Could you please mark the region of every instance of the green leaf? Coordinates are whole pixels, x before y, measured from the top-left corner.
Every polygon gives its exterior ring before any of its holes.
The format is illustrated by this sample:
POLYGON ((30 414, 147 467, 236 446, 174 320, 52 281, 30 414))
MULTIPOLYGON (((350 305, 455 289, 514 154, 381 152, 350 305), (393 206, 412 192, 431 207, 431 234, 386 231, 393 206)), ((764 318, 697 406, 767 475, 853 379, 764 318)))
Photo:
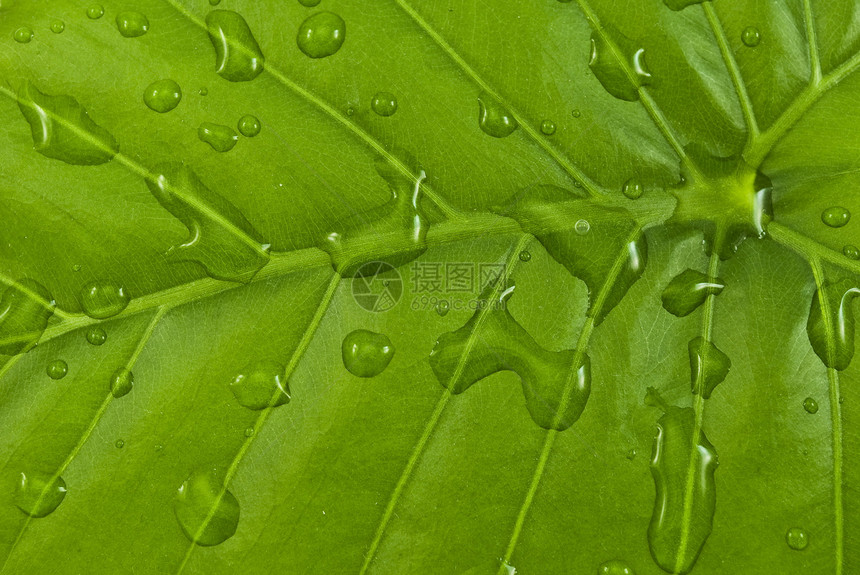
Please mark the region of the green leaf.
POLYGON ((633 574, 747 574, 848 575, 860 571, 860 378, 854 356, 854 297, 860 289, 860 174, 856 159, 860 138, 860 9, 850 0, 639 0, 456 0, 144 0, 86 5, 71 0, 0 3, 0 372, 0 574, 80 573, 633 574))

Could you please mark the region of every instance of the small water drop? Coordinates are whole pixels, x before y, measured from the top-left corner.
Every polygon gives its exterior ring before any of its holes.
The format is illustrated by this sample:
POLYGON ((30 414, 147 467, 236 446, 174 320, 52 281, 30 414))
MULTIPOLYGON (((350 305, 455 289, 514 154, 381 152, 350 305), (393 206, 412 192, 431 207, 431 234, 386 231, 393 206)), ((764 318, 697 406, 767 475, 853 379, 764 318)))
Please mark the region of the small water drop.
POLYGON ((207 87, 202 87, 198 90, 198 94, 201 96, 207 96, 209 92, 207 87))
POLYGON ((571 115, 572 117, 577 118, 581 117, 581 111, 578 109, 574 109, 573 111, 572 109, 571 115))
POLYGON ((450 303, 446 300, 441 300, 436 304, 435 309, 436 313, 440 316, 443 317, 447 315, 450 309, 450 303))
POLYGON ((178 83, 171 79, 162 79, 152 83, 145 89, 143 97, 144 102, 150 109, 159 113, 166 113, 176 108, 182 99, 182 92, 178 83))
POLYGON ((54 34, 59 34, 63 32, 65 28, 65 23, 61 20, 54 20, 50 25, 50 29, 54 34))
POLYGON ((68 372, 68 364, 64 360, 59 359, 51 361, 47 366, 46 372, 49 377, 55 380, 59 380, 65 377, 68 372))
POLYGON ((120 13, 116 17, 116 23, 118 30, 123 37, 130 38, 142 36, 149 30, 149 23, 148 19, 144 14, 134 11, 125 11, 120 13))
POLYGON ((269 360, 262 360, 248 364, 230 383, 229 387, 235 398, 242 406, 254 410, 260 410, 270 407, 276 407, 290 402, 290 393, 284 366, 277 362, 269 360))
POLYGON ((307 7, 314 7, 320 4, 321 0, 298 0, 301 5, 307 7))
POLYGON ((111 377, 110 382, 110 392, 114 398, 120 398, 126 395, 132 390, 134 382, 133 373, 125 367, 121 367, 116 370, 111 377))
POLYGON ((860 248, 854 245, 849 244, 844 246, 842 251, 844 255, 850 259, 855 260, 860 259, 860 248))
POLYGON ((225 10, 213 10, 206 17, 206 21, 209 37, 216 53, 216 73, 228 80, 234 82, 251 81, 263 71, 265 59, 260 47, 244 18, 236 12, 225 10))
POLYGON ((637 452, 635 448, 632 448, 628 450, 626 454, 626 458, 631 461, 635 459, 637 452))
POLYGON ((82 309, 89 317, 97 319, 105 319, 117 315, 127 307, 131 298, 123 287, 109 281, 95 281, 84 286, 81 290, 79 298, 82 309))
POLYGON ((625 562, 620 560, 612 560, 601 564, 598 570, 598 575, 635 575, 635 573, 631 567, 625 562))
POLYGON ((317 59, 330 56, 336 53, 344 43, 346 34, 346 26, 344 20, 338 15, 324 10, 309 17, 300 25, 297 36, 297 45, 302 52, 309 57, 317 59))
POLYGON ((348 334, 344 339, 342 345, 342 357, 343 363, 347 370, 359 377, 366 378, 373 377, 383 372, 391 361, 395 353, 395 349, 389 338, 385 335, 367 330, 358 329, 348 334))
POLYGON ((21 27, 15 30, 13 34, 13 37, 16 42, 23 44, 28 43, 33 39, 34 33, 32 29, 25 26, 26 27, 21 27))
POLYGON ((61 477, 55 477, 45 474, 21 472, 16 485, 15 502, 16 506, 28 515, 38 518, 45 517, 56 509, 63 500, 66 494, 66 483, 61 477))
POLYGON ((220 544, 234 534, 238 525, 240 512, 238 500, 225 486, 225 472, 217 466, 194 471, 179 488, 174 499, 174 513, 185 536, 191 541, 202 546, 211 546, 220 544))
POLYGON ((221 0, 209 0, 209 4, 212 6, 216 6, 220 4, 221 0))
POLYGON ((254 435, 254 429, 253 427, 250 427, 246 428, 244 433, 245 437, 250 437, 254 435))
POLYGON ((822 222, 828 226, 834 228, 839 228, 845 226, 850 221, 851 215, 848 209, 841 206, 833 206, 824 210, 821 215, 822 222))
POLYGON ((157 452, 161 452, 164 448, 164 446, 160 444, 156 444, 154 447, 155 451, 157 452))
POLYGON ((239 119, 237 126, 238 129, 241 134, 246 137, 254 137, 260 133, 261 129, 261 124, 258 118, 252 115, 245 115, 239 119))
POLYGON ((799 527, 791 527, 786 533, 786 541, 789 547, 794 550, 803 550, 809 545, 809 537, 805 530, 799 527))
POLYGON ((87 8, 86 13, 89 18, 94 20, 101 18, 104 14, 104 9, 102 5, 94 4, 87 8))
POLYGON ((520 261, 525 262, 526 262, 530 261, 532 256, 530 252, 526 250, 524 250, 519 253, 519 257, 520 261))
POLYGON ((348 108, 347 106, 346 112, 347 116, 353 116, 355 113, 355 109, 353 106, 349 106, 348 108))
POLYGON ((661 295, 663 308, 678 317, 683 317, 691 313, 705 302, 708 296, 721 294, 725 286, 725 282, 720 278, 710 278, 705 274, 696 270, 686 269, 671 280, 661 295))
POLYGON ((497 138, 503 138, 508 136, 514 132, 518 127, 519 123, 507 109, 492 96, 486 92, 482 92, 478 98, 479 106, 479 126, 482 131, 491 136, 497 138))
POLYGON ((802 404, 804 408, 808 413, 813 414, 817 413, 819 407, 817 401, 811 397, 807 397, 802 404))
POLYGON ((203 122, 198 129, 198 138, 203 142, 208 144, 214 150, 218 152, 226 152, 232 150, 238 140, 238 136, 232 128, 222 125, 209 122, 203 122))
POLYGON ((752 26, 749 26, 743 30, 741 38, 744 44, 749 47, 753 47, 758 46, 761 40, 761 35, 758 29, 752 26))
POLYGON ((72 270, 75 272, 80 272, 82 269, 82 265, 80 264, 75 264, 72 266, 72 270))
POLYGON ((637 199, 641 197, 643 193, 644 189, 641 183, 635 178, 631 178, 623 184, 622 191, 623 195, 629 199, 637 199))
POLYGON ((125 443, 123 439, 118 439, 115 443, 115 447, 119 449, 122 449, 125 445, 125 443))
POLYGON ((555 122, 546 118, 541 124, 540 128, 542 133, 549 136, 555 134, 557 128, 555 122))
POLYGON ((588 221, 584 219, 580 219, 575 223, 574 228, 575 232, 580 235, 586 235, 590 230, 590 225, 588 221))
POLYGON ((100 327, 96 326, 91 326, 88 330, 86 334, 86 338, 88 342, 92 345, 96 346, 100 346, 104 344, 106 340, 107 336, 106 331, 100 327))
POLYGON ((385 117, 393 115, 398 110, 398 102, 395 95, 391 93, 382 91, 374 95, 371 102, 371 106, 374 112, 379 115, 385 117))

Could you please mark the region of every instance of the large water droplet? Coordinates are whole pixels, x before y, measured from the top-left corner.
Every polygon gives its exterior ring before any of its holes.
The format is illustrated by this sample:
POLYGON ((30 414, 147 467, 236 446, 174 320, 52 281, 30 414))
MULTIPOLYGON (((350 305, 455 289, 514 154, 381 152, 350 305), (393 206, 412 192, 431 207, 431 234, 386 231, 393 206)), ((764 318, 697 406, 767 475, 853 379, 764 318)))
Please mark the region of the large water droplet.
POLYGON ((57 359, 52 361, 47 365, 46 372, 50 379, 59 380, 65 377, 68 372, 68 363, 61 359, 57 359))
POLYGON ((261 129, 261 124, 258 118, 252 115, 245 115, 240 118, 237 125, 239 132, 246 137, 254 137, 260 133, 261 129))
POLYGON ((86 11, 88 18, 95 20, 101 18, 104 14, 104 9, 102 5, 95 4, 88 7, 86 11))
POLYGON ((519 257, 520 261, 525 262, 526 262, 530 261, 532 256, 530 252, 526 250, 524 250, 519 253, 519 257))
POLYGON ((629 38, 607 25, 601 33, 593 32, 591 38, 591 55, 589 63, 590 68, 603 87, 613 96, 626 101, 635 101, 639 99, 639 87, 650 84, 651 76, 645 63, 645 53, 644 48, 639 47, 629 38), (612 41, 607 38, 611 33, 612 41))
POLYGON ((0 354, 13 355, 27 351, 35 346, 47 326, 48 320, 53 313, 55 304, 51 295, 46 288, 34 280, 24 279, 7 287, 0 298, 0 354))
POLYGON ((741 37, 742 41, 745 45, 749 47, 753 47, 758 46, 761 41, 761 35, 758 29, 752 26, 749 26, 743 30, 741 37))
POLYGON ((665 309, 677 317, 683 317, 691 313, 705 302, 708 296, 722 293, 726 283, 720 278, 710 278, 704 273, 690 269, 686 269, 674 278, 666 287, 662 295, 662 304, 665 309))
POLYGON ((276 407, 288 403, 291 397, 285 373, 285 367, 277 362, 269 360, 261 360, 247 365, 229 384, 230 389, 236 399, 242 406, 254 410, 260 410, 270 407, 276 407))
POLYGON ((213 150, 223 153, 229 151, 234 147, 238 140, 238 136, 234 130, 227 126, 207 122, 203 122, 198 129, 198 137, 201 141, 210 145, 213 150))
POLYGON ((821 215, 822 222, 830 227, 837 228, 843 227, 850 221, 851 215, 848 209, 841 206, 833 206, 824 210, 821 215))
POLYGON ((43 93, 26 80, 17 94, 19 108, 30 126, 35 150, 47 157, 57 159, 73 165, 96 165, 110 161, 119 149, 116 139, 106 130, 95 123, 77 100, 70 96, 62 95, 56 96, 43 93))
POLYGON ((557 127, 554 121, 546 119, 542 121, 540 128, 541 132, 545 135, 551 135, 555 134, 557 127))
POLYGON ((263 70, 265 59, 260 47, 244 18, 239 14, 233 11, 221 10, 213 10, 206 16, 209 37, 214 47, 216 54, 216 72, 222 77, 232 82, 249 81, 257 77, 263 70))
POLYGON ((134 11, 126 11, 119 13, 116 17, 116 25, 121 35, 127 38, 139 37, 145 34, 149 28, 149 22, 147 18, 144 14, 134 11))
POLYGON ((15 30, 13 34, 13 37, 15 41, 23 44, 28 43, 33 39, 34 34, 31 28, 24 26, 26 27, 21 27, 15 30))
POLYGON ((123 311, 129 304, 131 297, 123 287, 109 281, 95 281, 84 286, 80 292, 79 301, 84 312, 92 318, 103 319, 114 316, 123 311))
POLYGON ((342 342, 342 358, 344 366, 354 375, 364 378, 373 377, 383 372, 391 361, 395 353, 395 349, 389 338, 385 335, 367 330, 358 329, 348 334, 342 342))
POLYGON ((51 31, 56 34, 59 34, 63 32, 65 28, 65 23, 61 20, 55 20, 51 22, 50 27, 51 31))
POLYGON ((580 219, 575 223, 574 228, 577 234, 582 235, 586 235, 590 230, 590 225, 588 221, 584 219, 580 219))
POLYGON ((848 244, 843 247, 843 254, 850 259, 855 260, 860 259, 860 248, 852 244, 848 244))
POLYGON ((174 500, 174 512, 183 532, 190 541, 202 546, 211 546, 220 544, 234 534, 238 525, 240 512, 238 500, 225 486, 225 472, 217 467, 195 470, 179 488, 174 500))
POLYGON ((809 537, 805 530, 799 527, 791 527, 786 533, 786 541, 789 547, 794 550, 803 550, 809 545, 809 537))
POLYGON ((644 189, 641 183, 635 178, 632 178, 623 184, 622 191, 623 195, 629 199, 638 199, 643 193, 644 189))
POLYGON ((120 398, 126 395, 132 390, 134 382, 133 373, 125 367, 120 367, 112 375, 110 379, 110 391, 114 398, 120 398))
POLYGON ((88 342, 92 345, 99 346, 105 343, 107 336, 106 331, 100 327, 96 326, 91 326, 88 330, 86 334, 86 338, 88 342))
POLYGON ((161 113, 166 113, 176 108, 182 99, 182 92, 178 83, 171 79, 163 79, 151 83, 144 91, 143 99, 145 104, 154 111, 161 113))
POLYGON ((38 518, 46 516, 55 510, 63 500, 66 494, 66 484, 62 478, 40 473, 21 472, 16 485, 15 502, 16 506, 28 515, 38 518))
MULTIPOLYGON (((655 483, 656 493, 654 508, 648 530, 648 542, 652 556, 657 564, 666 571, 683 575, 691 571, 712 529, 716 498, 714 475, 718 465, 717 452, 700 429, 697 444, 691 442, 695 428, 695 411, 691 408, 680 408, 663 404, 664 414, 657 423, 658 431, 654 441, 651 464, 651 472, 655 483), (687 490, 688 476, 692 469, 693 489, 687 490), (679 548, 679 542, 686 541, 685 549, 679 548)), ((649 387, 649 395, 654 398, 657 394, 649 387)), ((663 403, 657 395, 657 402, 663 403)))
POLYGON ((634 571, 626 562, 619 560, 612 560, 601 564, 597 571, 598 575, 635 575, 634 571))
POLYGON ((698 4, 708 0, 664 0, 664 4, 672 10, 675 11, 679 11, 686 7, 694 4, 698 4))
POLYGON ((817 401, 811 397, 807 397, 803 402, 803 406, 806 411, 811 414, 816 414, 819 408, 817 401))
POLYGON ((146 180, 147 186, 162 206, 183 223, 189 231, 190 237, 184 242, 171 247, 167 254, 171 261, 194 261, 203 266, 211 277, 218 279, 247 282, 269 261, 269 245, 263 243, 259 234, 236 207, 221 195, 207 188, 190 168, 181 163, 168 163, 155 168, 154 177, 146 180))
POLYGON ((398 103, 395 95, 388 92, 378 92, 373 98, 371 102, 371 106, 374 112, 379 115, 385 117, 391 116, 397 111, 398 103))
POLYGON ((306 55, 312 58, 321 58, 333 55, 339 50, 345 41, 346 27, 344 20, 338 15, 324 10, 309 17, 300 25, 297 36, 297 44, 301 51, 306 55))
POLYGON ((481 130, 487 134, 496 138, 504 138, 511 134, 518 128, 519 124, 512 114, 499 102, 493 96, 483 91, 478 98, 479 108, 479 125, 481 130))
POLYGON ((855 321, 851 303, 860 291, 850 280, 844 279, 834 283, 825 283, 822 290, 826 298, 828 314, 827 323, 825 320, 818 290, 813 297, 807 324, 807 333, 813 349, 826 366, 840 370, 846 369, 850 364, 854 354, 854 341, 855 321), (832 348, 827 328, 828 322, 832 330, 832 348))
POLYGON ((691 340, 688 344, 688 349, 691 371, 691 389, 693 394, 698 394, 701 389, 703 398, 708 399, 715 387, 725 379, 731 367, 731 359, 711 342, 700 336, 691 340))

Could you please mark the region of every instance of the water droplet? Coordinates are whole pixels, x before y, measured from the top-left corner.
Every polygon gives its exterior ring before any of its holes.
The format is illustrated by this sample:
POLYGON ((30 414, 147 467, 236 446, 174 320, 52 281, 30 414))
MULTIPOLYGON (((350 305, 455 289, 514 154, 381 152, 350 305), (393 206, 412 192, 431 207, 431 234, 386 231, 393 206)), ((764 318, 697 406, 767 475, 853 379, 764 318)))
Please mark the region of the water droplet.
POLYGON ((88 342, 92 345, 99 346, 105 343, 107 336, 106 331, 100 327, 96 326, 91 326, 88 330, 86 334, 86 338, 88 342))
POLYGON ((221 0, 209 0, 210 5, 212 6, 216 6, 220 4, 221 0))
POLYGON ((72 266, 72 270, 75 272, 80 272, 82 269, 82 265, 80 264, 75 264, 72 266))
POLYGON ((691 408, 681 408, 666 405, 653 388, 649 388, 650 399, 660 404, 665 414, 657 421, 657 434, 654 440, 651 464, 651 472, 655 483, 656 493, 653 512, 648 530, 648 542, 652 556, 657 564, 667 572, 685 574, 691 571, 712 529, 716 498, 716 489, 714 474, 718 466, 718 458, 714 447, 701 429, 695 446, 691 441, 691 437, 695 437, 695 411, 691 408), (691 491, 687 492, 688 476, 691 470, 694 483, 691 491), (678 547, 681 540, 688 542, 683 550, 678 547))
POLYGON ((813 414, 817 413, 819 407, 817 402, 814 398, 808 397, 802 403, 804 408, 808 413, 813 414))
POLYGON ((350 106, 346 109, 346 114, 351 117, 352 116, 355 114, 355 110, 354 107, 350 106))
POLYGON ((53 313, 55 304, 51 295, 44 286, 30 279, 24 279, 7 287, 0 298, 0 354, 13 355, 27 351, 35 346, 45 329, 49 319, 53 313))
POLYGON ((840 396, 838 402, 840 403, 838 404, 843 404, 845 400, 844 396, 840 396))
POLYGON ((187 240, 170 248, 167 253, 167 258, 172 261, 194 261, 203 266, 210 277, 225 280, 247 282, 269 261, 269 246, 238 209, 224 197, 206 187, 194 172, 184 164, 173 162, 153 167, 153 176, 146 179, 147 186, 159 203, 186 226, 190 235, 187 240))
POLYGON ((163 79, 151 83, 144 91, 143 99, 145 104, 152 110, 159 113, 166 113, 176 108, 182 99, 182 92, 178 83, 170 79, 163 79))
POLYGON ((55 477, 45 474, 21 472, 16 486, 15 501, 16 506, 24 512, 33 517, 40 518, 46 516, 55 510, 63 500, 66 494, 66 483, 61 477, 55 477))
POLYGON ((298 0, 301 5, 307 7, 314 7, 318 5, 319 5, 321 0, 298 0))
POLYGON ((270 407, 275 407, 283 405, 289 402, 291 397, 284 366, 277 362, 269 360, 262 360, 248 364, 230 383, 229 387, 235 398, 242 406, 254 410, 260 410, 270 407))
POLYGON ((257 77, 263 70, 265 59, 260 47, 244 18, 239 14, 233 11, 221 10, 214 10, 207 15, 206 20, 210 40, 214 47, 216 54, 216 72, 222 77, 233 82, 250 81, 257 77))
POLYGON ((541 132, 545 135, 551 135, 555 134, 557 128, 554 121, 546 119, 542 121, 540 128, 541 132))
POLYGON ((637 452, 635 448, 632 448, 628 450, 626 454, 626 458, 631 461, 635 459, 637 452))
POLYGON ((519 257, 520 261, 525 262, 526 262, 530 261, 532 256, 530 252, 526 250, 524 250, 519 253, 519 257))
POLYGON ((14 40, 19 43, 28 43, 33 39, 34 34, 31 28, 27 27, 20 27, 14 31, 13 36, 14 40))
POLYGON ((95 20, 101 18, 104 14, 104 9, 102 5, 95 4, 88 7, 86 11, 88 18, 95 20))
POLYGON ((198 94, 201 96, 207 96, 209 92, 207 87, 202 87, 198 90, 198 94))
POLYGON ((851 281, 844 279, 834 283, 825 283, 822 290, 827 299, 829 316, 829 323, 833 331, 832 337, 833 347, 830 346, 830 339, 827 328, 827 324, 824 320, 819 291, 815 292, 812 301, 807 324, 807 333, 813 349, 826 366, 842 371, 848 367, 854 355, 854 335, 855 321, 852 309, 851 302, 860 292, 851 281))
POLYGON ((622 191, 623 195, 629 199, 637 199, 641 197, 643 193, 644 189, 642 185, 639 181, 634 178, 632 178, 623 184, 622 191))
POLYGON ((131 298, 123 287, 109 281, 95 281, 84 286, 80 292, 79 301, 84 312, 89 316, 96 319, 105 319, 117 315, 127 307, 131 298))
POLYGON ((631 567, 625 562, 620 560, 612 560, 601 564, 598 570, 598 575, 635 575, 635 573, 631 567))
POLYGON ((122 449, 125 445, 125 443, 123 439, 118 439, 115 443, 115 447, 119 449, 122 449))
POLYGON ((443 317, 447 315, 450 309, 450 303, 446 300, 440 300, 435 307, 436 312, 439 316, 443 317))
POLYGON ((720 278, 710 278, 704 273, 690 269, 686 269, 674 278, 666 287, 662 295, 662 304, 665 309, 677 317, 683 317, 691 313, 706 301, 708 296, 720 294, 725 286, 725 282, 720 278))
POLYGON ((690 5, 698 4, 709 0, 664 0, 664 4, 669 8, 674 11, 679 11, 690 5))
POLYGON ((492 96, 483 91, 478 98, 479 106, 479 125, 481 130, 492 137, 499 138, 503 138, 508 136, 514 132, 518 127, 519 123, 507 109, 492 96))
POLYGON ((300 25, 297 36, 297 44, 301 51, 306 55, 312 58, 321 58, 333 55, 340 49, 344 42, 346 34, 346 26, 344 20, 338 15, 324 10, 309 17, 300 25))
POLYGON ((583 219, 580 219, 575 223, 574 228, 577 234, 582 235, 586 235, 590 230, 590 225, 588 221, 583 219))
POLYGON ((116 370, 111 377, 110 382, 110 392, 114 398, 120 398, 126 395, 132 390, 134 383, 133 373, 125 367, 121 367, 116 370))
POLYGON ((751 26, 744 29, 742 33, 741 39, 744 44, 749 47, 753 47, 758 46, 761 40, 761 35, 758 29, 752 26, 751 26))
POLYGON ((824 210, 821 215, 821 219, 824 224, 833 228, 839 228, 845 226, 850 221, 851 215, 848 209, 841 206, 833 206, 824 210))
POLYGON ((250 437, 254 435, 254 429, 253 427, 250 427, 246 428, 244 433, 245 437, 250 437))
POLYGON ((378 92, 373 98, 371 102, 371 106, 374 112, 379 115, 385 117, 393 115, 398 110, 398 103, 395 95, 388 92, 378 92))
POLYGON ((791 527, 786 533, 786 541, 789 547, 794 550, 803 550, 809 545, 809 538, 804 529, 797 527, 791 527))
POLYGON ((359 329, 347 334, 342 343, 342 358, 344 366, 354 375, 364 378, 373 377, 383 372, 391 361, 395 353, 395 349, 389 338, 385 335, 366 330, 359 329))
POLYGON ((68 364, 64 360, 59 359, 51 361, 47 366, 46 372, 49 377, 55 380, 59 380, 65 377, 68 372, 68 364))
POLYGON ((19 108, 30 126, 35 150, 47 157, 60 160, 73 165, 96 165, 110 161, 119 149, 116 139, 106 130, 95 123, 77 100, 70 96, 63 95, 55 96, 41 92, 26 80, 17 94, 19 108))
POLYGON ((844 255, 850 259, 855 260, 860 259, 860 249, 856 246, 850 244, 844 246, 842 251, 844 255))
POLYGON ((207 122, 203 122, 198 129, 198 137, 201 141, 210 145, 212 149, 218 152, 225 152, 229 151, 234 147, 238 140, 238 136, 234 130, 227 126, 207 122))
POLYGON ((639 47, 630 39, 611 27, 607 25, 602 32, 593 32, 591 36, 591 57, 589 63, 589 67, 604 88, 614 97, 628 101, 635 101, 639 99, 639 88, 650 83, 651 75, 645 63, 645 53, 644 48, 639 47), (610 34, 613 40, 609 40, 610 34), (614 41, 614 45, 609 42, 614 41), (623 58, 624 62, 619 61, 623 58))
POLYGON ((50 25, 50 29, 54 34, 59 34, 63 32, 65 28, 65 23, 61 20, 54 20, 50 25))
POLYGON ((132 11, 120 12, 116 17, 116 24, 119 31, 122 36, 128 38, 138 37, 146 34, 149 28, 149 22, 146 16, 138 12, 132 11))
POLYGON ((578 109, 574 109, 571 113, 572 117, 577 118, 581 117, 581 111, 578 109))
POLYGON ((213 546, 221 543, 233 535, 238 525, 240 511, 237 499, 225 486, 225 471, 215 466, 194 471, 179 488, 174 500, 174 513, 185 536, 191 541, 202 546, 213 546))
POLYGON ((157 452, 161 452, 164 448, 164 446, 160 444, 156 444, 154 447, 155 451, 157 452))
POLYGON ((701 388, 703 398, 708 399, 716 386, 726 378, 731 367, 731 359, 713 343, 700 336, 691 340, 688 344, 688 349, 691 372, 691 389, 693 394, 698 394, 701 388))
POLYGON ((245 115, 238 120, 237 128, 242 135, 246 137, 254 137, 260 133, 261 129, 261 124, 258 118, 252 115, 245 115))

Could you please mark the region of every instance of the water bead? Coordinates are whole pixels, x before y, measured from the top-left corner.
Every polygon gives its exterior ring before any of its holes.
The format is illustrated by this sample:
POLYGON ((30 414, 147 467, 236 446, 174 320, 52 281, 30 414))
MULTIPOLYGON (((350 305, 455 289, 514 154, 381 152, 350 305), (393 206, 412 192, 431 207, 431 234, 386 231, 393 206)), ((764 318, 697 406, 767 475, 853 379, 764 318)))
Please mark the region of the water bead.
POLYGON ((64 360, 58 359, 50 362, 46 368, 46 372, 49 377, 55 380, 59 380, 63 378, 67 375, 68 371, 68 365, 64 360))
POLYGON ((261 124, 258 118, 252 115, 246 115, 241 117, 237 125, 238 130, 244 137, 254 137, 260 133, 261 129, 261 124))
POLYGON ((742 33, 741 39, 744 44, 749 47, 753 47, 758 46, 761 40, 761 35, 758 29, 752 26, 751 26, 744 29, 742 33))
POLYGON ((143 97, 145 104, 151 109, 159 113, 166 113, 176 108, 182 99, 182 92, 178 83, 171 79, 162 79, 152 83, 145 89, 143 97))
POLYGON ((34 35, 33 31, 28 27, 20 27, 14 31, 13 36, 14 40, 19 43, 25 44, 30 42, 34 35))
POLYGON ((393 115, 398 110, 398 103, 395 95, 391 93, 382 91, 377 93, 373 98, 371 102, 371 106, 374 112, 379 115, 385 117, 393 115))

